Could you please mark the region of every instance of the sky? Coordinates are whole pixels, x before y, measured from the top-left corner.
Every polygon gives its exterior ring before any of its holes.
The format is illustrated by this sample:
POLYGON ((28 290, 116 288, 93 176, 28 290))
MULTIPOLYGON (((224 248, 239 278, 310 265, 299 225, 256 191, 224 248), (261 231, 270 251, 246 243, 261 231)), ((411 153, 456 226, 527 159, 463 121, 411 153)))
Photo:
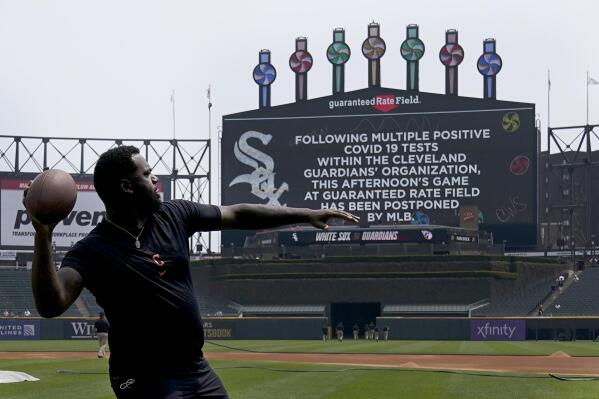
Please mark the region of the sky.
MULTIPOLYGON (((0 135, 131 138, 198 138, 216 137, 224 115, 258 108, 258 87, 251 77, 260 49, 270 49, 278 75, 272 87, 272 106, 294 101, 294 75, 288 65, 289 56, 294 52, 296 37, 305 36, 315 63, 308 76, 308 98, 331 95, 331 66, 325 56, 334 28, 344 27, 352 55, 346 67, 346 92, 367 87, 367 61, 359 51, 370 21, 378 22, 388 50, 381 61, 382 86, 405 90, 406 65, 400 54, 400 46, 405 37, 406 24, 416 23, 427 50, 420 62, 420 91, 444 94, 444 69, 438 57, 446 29, 457 29, 466 56, 459 68, 459 95, 482 98, 482 78, 476 69, 476 61, 482 52, 483 40, 491 37, 497 40, 497 51, 504 61, 497 79, 497 99, 534 103, 543 130, 547 127, 548 69, 551 73, 551 126, 582 125, 586 122, 587 74, 599 81, 599 61, 594 28, 599 10, 599 2, 575 0, 435 1, 431 0, 407 1, 304 0, 296 2, 265 0, 258 3, 238 0, 205 1, 179 0, 160 1, 116 0, 95 1, 81 0, 0 0, 0 135), (206 94, 210 85, 213 106, 210 127, 206 94), (175 93, 175 129, 173 133, 172 89, 175 93)), ((599 123, 599 85, 589 86, 590 123, 599 123)))

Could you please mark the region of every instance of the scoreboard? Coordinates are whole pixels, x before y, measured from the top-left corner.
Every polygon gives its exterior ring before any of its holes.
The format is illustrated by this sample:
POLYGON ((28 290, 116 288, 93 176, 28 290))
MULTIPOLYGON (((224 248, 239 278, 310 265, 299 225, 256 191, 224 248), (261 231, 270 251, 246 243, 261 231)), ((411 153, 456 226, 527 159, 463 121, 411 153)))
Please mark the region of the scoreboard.
MULTIPOLYGON (((222 205, 245 202, 298 207, 342 209, 360 215, 362 226, 405 224, 428 224, 458 226, 460 209, 464 207, 477 207, 480 227, 495 234, 495 240, 505 240, 513 246, 534 245, 536 241, 537 209, 537 175, 538 141, 533 104, 423 93, 376 87, 342 94, 231 115, 223 116, 222 159, 222 205)), ((225 233, 223 243, 242 244, 243 233, 225 233)))

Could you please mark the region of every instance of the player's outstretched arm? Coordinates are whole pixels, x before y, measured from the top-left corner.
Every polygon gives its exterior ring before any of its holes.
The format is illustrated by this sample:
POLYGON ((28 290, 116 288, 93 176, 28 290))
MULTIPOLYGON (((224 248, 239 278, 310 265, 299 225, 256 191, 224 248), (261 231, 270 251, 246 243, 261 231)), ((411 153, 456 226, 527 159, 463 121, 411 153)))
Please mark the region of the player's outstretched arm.
POLYGON ((55 225, 44 225, 32 218, 32 222, 36 231, 34 245, 34 250, 32 266, 32 289, 37 309, 40 315, 47 318, 55 317, 61 315, 73 303, 80 293, 83 287, 81 275, 72 268, 68 268, 60 269, 57 273, 54 263, 52 252, 52 232, 55 225))
POLYGON ((221 206, 221 228, 226 229, 259 229, 275 227, 292 224, 307 223, 321 229, 327 229, 329 220, 332 219, 341 219, 353 223, 359 223, 359 217, 347 212, 338 210, 324 209, 317 210, 304 208, 280 207, 252 204, 238 204, 229 206, 221 206))

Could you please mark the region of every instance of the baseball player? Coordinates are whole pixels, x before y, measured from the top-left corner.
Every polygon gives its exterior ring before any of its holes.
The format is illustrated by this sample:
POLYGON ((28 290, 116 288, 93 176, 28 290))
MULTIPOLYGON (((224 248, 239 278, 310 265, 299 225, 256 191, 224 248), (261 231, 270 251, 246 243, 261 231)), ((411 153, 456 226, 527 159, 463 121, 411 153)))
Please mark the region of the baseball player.
POLYGON ((158 181, 147 162, 136 147, 121 146, 108 150, 99 157, 94 173, 95 188, 106 208, 106 218, 67 253, 59 270, 54 267, 52 251, 52 233, 55 225, 45 225, 34 219, 32 223, 36 231, 32 275, 33 294, 40 315, 47 318, 61 315, 76 299, 84 287, 89 289, 105 312, 110 325, 109 341, 111 352, 109 363, 110 381, 117 398, 228 398, 225 388, 204 357, 202 351, 204 337, 201 318, 194 294, 189 264, 189 237, 197 232, 224 229, 261 229, 290 224, 308 223, 318 228, 326 228, 330 218, 340 218, 355 224, 359 218, 346 212, 335 210, 318 210, 245 204, 226 206, 205 205, 183 200, 162 201, 158 193, 158 181), (142 330, 149 320, 153 320, 151 333, 142 330), (155 338, 160 337, 162 345, 156 345, 155 338))
POLYGON ((385 341, 387 341, 389 336, 389 326, 387 325, 386 324, 383 328, 383 336, 385 341))
POLYGON ((339 322, 337 326, 336 327, 336 334, 339 342, 341 342, 343 341, 344 333, 344 327, 342 322, 339 322))
POLYGON ((323 342, 327 342, 326 341, 328 337, 328 327, 326 324, 322 326, 322 338, 323 342))
POLYGON ((109 324, 107 321, 103 312, 99 312, 99 318, 95 321, 94 325, 94 329, 99 345, 98 358, 103 358, 105 355, 105 349, 108 343, 108 338, 109 324))

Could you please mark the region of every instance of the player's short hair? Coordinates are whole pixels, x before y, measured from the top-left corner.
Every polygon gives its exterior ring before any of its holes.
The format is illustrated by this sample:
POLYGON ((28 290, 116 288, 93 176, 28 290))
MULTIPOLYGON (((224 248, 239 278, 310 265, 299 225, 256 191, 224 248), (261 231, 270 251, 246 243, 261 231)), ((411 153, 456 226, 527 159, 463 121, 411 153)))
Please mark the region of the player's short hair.
POLYGON ((132 159, 133 156, 140 153, 138 148, 133 146, 118 146, 107 151, 100 155, 94 170, 94 183, 95 189, 102 201, 106 203, 119 197, 120 189, 120 180, 125 177, 132 174, 135 170, 136 166, 132 159))

